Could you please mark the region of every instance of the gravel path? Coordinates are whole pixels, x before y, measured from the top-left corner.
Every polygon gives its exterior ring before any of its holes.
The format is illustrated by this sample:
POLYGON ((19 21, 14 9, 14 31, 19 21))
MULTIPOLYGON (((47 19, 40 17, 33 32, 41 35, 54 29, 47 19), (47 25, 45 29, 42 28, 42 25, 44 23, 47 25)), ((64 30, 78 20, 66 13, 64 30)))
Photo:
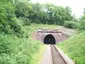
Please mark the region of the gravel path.
POLYGON ((42 59, 40 64, 53 64, 52 59, 52 57, 50 45, 47 45, 47 46, 42 59))

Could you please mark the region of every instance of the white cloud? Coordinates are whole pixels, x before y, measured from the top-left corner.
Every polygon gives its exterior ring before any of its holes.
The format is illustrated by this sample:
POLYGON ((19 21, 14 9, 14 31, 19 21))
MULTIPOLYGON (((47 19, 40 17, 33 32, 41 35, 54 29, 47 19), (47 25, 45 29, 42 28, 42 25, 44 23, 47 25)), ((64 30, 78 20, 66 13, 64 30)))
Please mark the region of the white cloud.
POLYGON ((42 4, 45 3, 52 3, 56 5, 63 6, 63 7, 68 6, 72 8, 72 11, 74 15, 75 13, 77 17, 80 17, 83 13, 83 9, 85 6, 85 0, 32 0, 32 2, 38 2, 42 4))

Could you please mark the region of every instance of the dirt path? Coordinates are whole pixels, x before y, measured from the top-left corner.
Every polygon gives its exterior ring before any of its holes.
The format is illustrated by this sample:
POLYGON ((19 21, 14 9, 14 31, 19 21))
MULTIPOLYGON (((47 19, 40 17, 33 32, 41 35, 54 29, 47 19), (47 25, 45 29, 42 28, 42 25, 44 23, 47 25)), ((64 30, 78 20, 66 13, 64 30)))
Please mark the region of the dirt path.
POLYGON ((47 45, 47 46, 42 59, 40 64, 53 64, 51 51, 50 45, 47 45))

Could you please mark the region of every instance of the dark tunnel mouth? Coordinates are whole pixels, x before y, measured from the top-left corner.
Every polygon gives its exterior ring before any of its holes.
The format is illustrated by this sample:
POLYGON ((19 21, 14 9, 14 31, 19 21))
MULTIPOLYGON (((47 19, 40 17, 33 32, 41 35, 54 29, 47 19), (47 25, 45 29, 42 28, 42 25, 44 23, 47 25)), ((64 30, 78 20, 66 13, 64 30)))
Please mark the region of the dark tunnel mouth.
POLYGON ((45 36, 43 41, 45 45, 46 44, 56 44, 56 41, 53 35, 49 34, 45 36))

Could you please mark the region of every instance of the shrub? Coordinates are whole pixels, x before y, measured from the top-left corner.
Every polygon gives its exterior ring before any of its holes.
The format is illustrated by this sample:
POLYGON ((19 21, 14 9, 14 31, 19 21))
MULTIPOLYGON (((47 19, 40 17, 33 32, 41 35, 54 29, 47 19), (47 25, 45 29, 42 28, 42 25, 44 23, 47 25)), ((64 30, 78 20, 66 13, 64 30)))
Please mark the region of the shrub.
POLYGON ((19 26, 15 20, 15 13, 14 15, 15 8, 13 4, 9 1, 3 2, 2 0, 0 3, 1 8, 0 6, 0 32, 3 32, 7 34, 13 33, 11 34, 15 33, 19 35, 21 35, 23 31, 22 31, 20 26, 19 26))
POLYGON ((28 25, 29 26, 31 22, 29 19, 30 18, 21 17, 20 18, 23 22, 24 27, 26 25, 28 25))
POLYGON ((32 61, 30 60, 33 60, 34 55, 39 51, 41 45, 40 42, 37 41, 33 41, 30 37, 30 39, 26 38, 19 38, 13 35, 10 35, 0 34, 0 64, 31 64, 32 61))
POLYGON ((73 29, 77 28, 78 25, 77 22, 69 21, 65 21, 64 26, 68 28, 73 28, 73 29))
POLYGON ((80 23, 78 28, 80 29, 78 30, 85 30, 85 20, 82 20, 78 23, 80 23))

